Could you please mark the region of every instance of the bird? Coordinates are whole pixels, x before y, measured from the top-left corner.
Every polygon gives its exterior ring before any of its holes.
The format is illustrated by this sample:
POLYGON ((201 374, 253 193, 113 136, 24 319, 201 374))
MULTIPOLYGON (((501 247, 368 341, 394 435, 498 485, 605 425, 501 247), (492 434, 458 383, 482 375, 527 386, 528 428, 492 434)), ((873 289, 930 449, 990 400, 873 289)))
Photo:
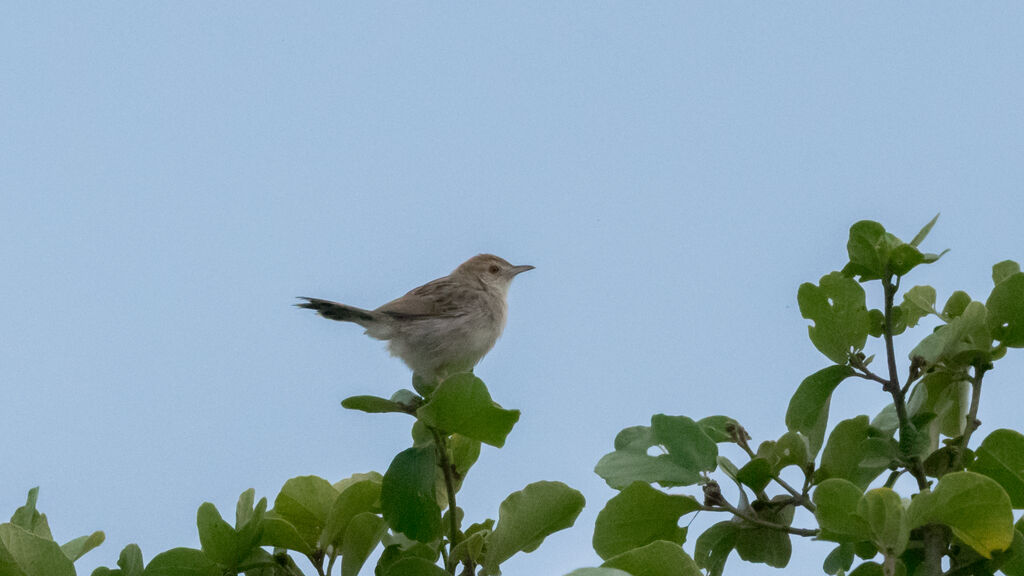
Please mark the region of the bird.
POLYGON ((303 297, 297 307, 314 310, 324 318, 357 324, 365 328, 365 334, 375 339, 387 341, 391 355, 398 357, 412 370, 414 384, 418 381, 431 388, 453 374, 468 372, 491 350, 502 333, 507 319, 507 295, 512 280, 523 272, 534 269, 532 265, 514 265, 493 254, 479 254, 464 262, 448 275, 413 289, 403 296, 372 310, 368 310, 319 298, 303 297))

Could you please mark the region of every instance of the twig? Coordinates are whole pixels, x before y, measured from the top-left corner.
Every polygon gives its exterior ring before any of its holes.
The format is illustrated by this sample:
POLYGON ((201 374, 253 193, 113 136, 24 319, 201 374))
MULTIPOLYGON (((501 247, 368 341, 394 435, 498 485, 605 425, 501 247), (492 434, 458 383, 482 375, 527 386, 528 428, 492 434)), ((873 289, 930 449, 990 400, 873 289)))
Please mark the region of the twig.
MULTIPOLYGON (((893 400, 899 423, 901 439, 912 428, 905 403, 905 395, 900 386, 893 341, 892 312, 894 298, 899 286, 899 276, 894 285, 891 276, 882 279, 884 294, 884 328, 883 335, 886 347, 886 352, 889 375, 888 384, 884 389, 892 395, 893 400)), ((920 457, 916 455, 911 457, 910 465, 907 470, 916 478, 919 489, 923 491, 929 487, 920 457)))
POLYGON ((706 506, 702 507, 703 510, 711 512, 729 512, 738 517, 752 524, 785 532, 790 534, 807 537, 816 537, 820 531, 816 529, 809 529, 795 528, 761 519, 755 516, 752 516, 734 507, 723 499, 719 501, 719 506, 706 506))
POLYGON ((448 457, 445 439, 437 429, 430 427, 432 433, 439 453, 440 461, 440 466, 442 470, 446 488, 450 521, 449 550, 449 554, 445 561, 445 567, 448 572, 453 574, 455 561, 450 555, 456 544, 459 522, 457 516, 454 483, 452 476, 452 467, 448 457))
MULTIPOLYGON (((779 474, 770 471, 770 477, 784 489, 792 495, 794 503, 802 506, 812 513, 816 510, 815 505, 806 497, 806 487, 804 493, 799 492, 781 478, 779 474)), ((734 435, 734 439, 739 446, 744 450, 751 459, 758 457, 749 446, 746 437, 746 431, 741 427, 738 433, 734 435)))
POLYGON ((966 453, 970 439, 974 431, 979 427, 980 423, 977 419, 978 408, 979 409, 982 381, 986 372, 986 367, 980 363, 976 363, 974 367, 974 375, 970 380, 972 387, 972 394, 970 406, 966 419, 965 427, 957 457, 958 461, 957 467, 959 468, 963 462, 963 455, 966 453))

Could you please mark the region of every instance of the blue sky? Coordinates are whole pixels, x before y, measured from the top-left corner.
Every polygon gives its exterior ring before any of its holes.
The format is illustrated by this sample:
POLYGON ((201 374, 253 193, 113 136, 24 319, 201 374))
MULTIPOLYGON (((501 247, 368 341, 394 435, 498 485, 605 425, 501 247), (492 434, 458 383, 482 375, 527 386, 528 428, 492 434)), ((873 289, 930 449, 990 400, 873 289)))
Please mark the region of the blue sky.
MULTIPOLYGON (((0 8, 0 280, 0 513, 8 516, 35 484, 59 541, 102 528, 109 540, 78 563, 80 573, 114 563, 122 546, 137 541, 147 559, 171 546, 196 546, 195 510, 205 500, 230 513, 238 494, 249 487, 271 500, 288 477, 313 473, 333 480, 371 469, 384 471, 393 455, 409 445, 408 420, 344 411, 338 401, 354 394, 387 394, 410 383, 407 369, 356 327, 327 322, 290 305, 305 294, 373 308, 485 251, 537 268, 514 281, 506 336, 476 370, 499 403, 524 413, 503 450, 486 449, 459 497, 471 520, 495 515, 504 496, 537 479, 561 480, 581 490, 589 502, 576 527, 506 564, 507 574, 557 574, 600 562, 590 547, 594 517, 613 492, 591 470, 621 428, 649 422, 650 414, 732 415, 760 441, 781 435, 787 399, 804 377, 828 364, 811 346, 795 301, 797 287, 843 265, 847 227, 858 219, 875 219, 907 240, 938 211, 943 214, 924 248, 952 252, 908 281, 935 285, 941 301, 956 288, 983 300, 991 287, 990 265, 1006 258, 1021 260, 1024 168, 1024 7, 1018 4, 848 3, 615 3, 307 4, 174 2, 74 4, 38 2, 0 8)), ((985 429, 1020 426, 1022 359, 1012 353, 987 379, 981 414, 985 429)), ((838 390, 833 417, 876 413, 886 399, 868 383, 853 382, 838 390)), ((829 545, 797 544, 793 572, 818 574, 829 545)), ((733 573, 777 574, 732 558, 733 573)), ((691 531, 717 520, 703 515, 691 531)))

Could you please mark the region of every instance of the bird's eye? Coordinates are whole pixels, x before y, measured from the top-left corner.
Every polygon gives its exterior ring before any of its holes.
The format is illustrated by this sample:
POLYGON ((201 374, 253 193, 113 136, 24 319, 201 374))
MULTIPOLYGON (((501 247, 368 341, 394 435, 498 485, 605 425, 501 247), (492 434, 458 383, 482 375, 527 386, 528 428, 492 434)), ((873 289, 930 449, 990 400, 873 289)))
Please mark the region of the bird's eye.
POLYGON ((491 265, 488 271, 492 274, 498 274, 500 271, 500 267, 496 265, 491 265))

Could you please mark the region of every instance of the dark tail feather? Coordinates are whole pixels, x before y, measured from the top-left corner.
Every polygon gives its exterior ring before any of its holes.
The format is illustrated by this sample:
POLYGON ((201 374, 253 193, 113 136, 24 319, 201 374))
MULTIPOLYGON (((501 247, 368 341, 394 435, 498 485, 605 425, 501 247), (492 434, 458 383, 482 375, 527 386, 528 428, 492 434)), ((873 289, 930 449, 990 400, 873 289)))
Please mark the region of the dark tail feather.
POLYGON ((373 321, 374 317, 371 312, 358 308, 322 299, 305 297, 298 297, 307 302, 301 302, 294 305, 299 307, 314 310, 320 315, 325 318, 338 321, 346 321, 360 323, 373 321))

